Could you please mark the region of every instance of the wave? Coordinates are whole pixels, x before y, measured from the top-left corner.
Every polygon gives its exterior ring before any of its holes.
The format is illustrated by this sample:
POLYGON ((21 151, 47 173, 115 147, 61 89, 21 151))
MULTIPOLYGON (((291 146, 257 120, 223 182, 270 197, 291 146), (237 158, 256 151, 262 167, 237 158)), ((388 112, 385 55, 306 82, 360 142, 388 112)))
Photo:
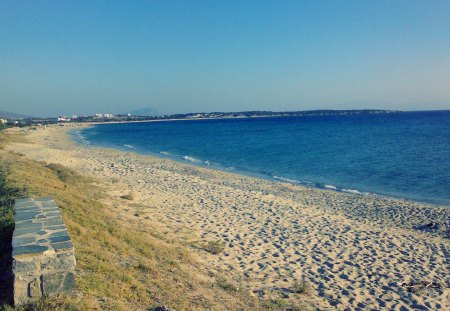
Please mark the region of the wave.
POLYGON ((204 161, 190 156, 185 155, 187 156, 183 156, 182 158, 187 161, 198 164, 201 164, 209 166, 211 165, 211 162, 207 160, 204 161))
POLYGON ((169 152, 161 151, 160 150, 160 154, 169 155, 171 154, 169 152))
POLYGON ((182 158, 187 161, 189 161, 195 163, 199 163, 202 161, 200 160, 190 156, 183 156, 182 158))
POLYGON ((286 177, 273 176, 274 179, 286 182, 288 182, 296 184, 301 184, 301 182, 297 180, 293 179, 285 178, 286 177))
POLYGON ((333 185, 329 185, 325 184, 324 187, 324 188, 332 190, 337 190, 338 188, 337 187, 333 185))
POLYGON ((82 130, 74 130, 73 132, 72 130, 72 135, 74 135, 77 142, 78 141, 80 144, 85 145, 90 145, 90 143, 87 139, 82 133, 82 130))
POLYGON ((301 185, 312 187, 320 187, 319 185, 311 182, 301 180, 293 179, 277 176, 273 176, 274 179, 285 182, 301 185))
POLYGON ((363 193, 357 190, 351 189, 341 189, 342 192, 350 193, 354 194, 358 194, 362 195, 363 193))
POLYGON ((130 149, 137 149, 132 145, 128 144, 124 144, 123 146, 130 149))
POLYGON ((311 183, 313 182, 304 181, 293 179, 277 176, 273 176, 274 179, 277 180, 294 184, 300 185, 304 185, 317 188, 332 190, 339 192, 343 192, 348 193, 360 195, 370 195, 370 193, 365 192, 361 192, 357 190, 353 189, 350 189, 340 188, 336 186, 327 184, 311 183))

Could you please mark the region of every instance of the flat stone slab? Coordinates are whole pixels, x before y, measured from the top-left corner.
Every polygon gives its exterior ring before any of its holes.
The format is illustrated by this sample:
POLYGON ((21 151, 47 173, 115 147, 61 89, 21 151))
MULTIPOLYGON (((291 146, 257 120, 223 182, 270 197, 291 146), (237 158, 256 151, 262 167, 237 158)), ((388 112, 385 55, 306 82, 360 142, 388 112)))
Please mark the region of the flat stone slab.
POLYGON ((75 268, 76 264, 73 245, 70 236, 62 219, 60 211, 52 197, 45 197, 40 199, 26 198, 16 200, 15 209, 15 228, 12 243, 13 249, 14 299, 16 304, 35 300, 42 296, 60 293, 71 294, 75 292, 75 268))
POLYGON ((54 248, 53 244, 57 242, 71 241, 61 216, 59 208, 51 197, 47 197, 37 199, 21 199, 16 201, 15 210, 15 230, 13 236, 13 246, 18 246, 13 248, 13 256, 25 254, 38 253, 42 253, 48 250, 58 250, 62 248, 54 248), (55 238, 57 237, 65 237, 63 238, 55 238))
POLYGON ((31 244, 29 245, 15 247, 13 253, 13 257, 16 256, 20 255, 29 254, 41 253, 47 250, 48 250, 48 246, 36 245, 31 244))

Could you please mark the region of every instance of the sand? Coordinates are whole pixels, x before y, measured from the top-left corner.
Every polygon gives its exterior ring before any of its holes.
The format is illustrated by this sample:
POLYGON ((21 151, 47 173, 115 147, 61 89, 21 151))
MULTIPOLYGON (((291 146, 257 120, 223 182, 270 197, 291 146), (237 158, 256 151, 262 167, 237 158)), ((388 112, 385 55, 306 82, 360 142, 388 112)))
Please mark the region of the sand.
POLYGON ((292 292, 294 283, 304 281, 312 285, 307 299, 314 299, 321 308, 344 310, 450 310, 450 265, 450 207, 442 207, 378 196, 346 194, 254 178, 198 167, 163 159, 108 149, 77 145, 68 139, 68 127, 48 127, 28 132, 31 144, 15 143, 8 148, 35 160, 62 164, 84 174, 95 176, 113 198, 132 193, 134 200, 111 206, 123 220, 138 214, 144 225, 157 223, 181 242, 190 247, 206 265, 224 272, 256 295, 267 297, 279 296, 290 299, 298 299, 299 295, 292 292), (418 293, 411 293, 402 284, 413 281, 442 284, 442 288, 428 288, 418 293), (209 241, 222 241, 225 246, 224 251, 216 256, 206 252, 200 246, 209 241))

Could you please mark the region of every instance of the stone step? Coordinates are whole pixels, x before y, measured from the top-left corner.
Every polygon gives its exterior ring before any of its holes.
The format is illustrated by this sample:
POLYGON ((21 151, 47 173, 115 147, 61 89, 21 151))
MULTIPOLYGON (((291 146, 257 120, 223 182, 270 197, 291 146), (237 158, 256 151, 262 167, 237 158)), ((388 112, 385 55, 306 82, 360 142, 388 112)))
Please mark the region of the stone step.
POLYGON ((16 305, 38 299, 43 296, 62 293, 69 294, 75 293, 75 268, 76 262, 74 254, 74 248, 58 207, 52 197, 18 199, 15 203, 15 228, 12 243, 13 249, 14 299, 16 305))

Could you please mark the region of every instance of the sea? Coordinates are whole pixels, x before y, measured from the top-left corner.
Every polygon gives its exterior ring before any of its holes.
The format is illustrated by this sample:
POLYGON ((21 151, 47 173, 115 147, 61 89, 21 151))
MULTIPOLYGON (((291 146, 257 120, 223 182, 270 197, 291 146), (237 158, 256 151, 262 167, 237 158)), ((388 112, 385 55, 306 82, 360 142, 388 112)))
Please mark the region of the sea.
POLYGON ((114 148, 145 155, 151 155, 209 168, 308 186, 361 195, 381 195, 446 206, 450 206, 450 111, 421 111, 372 114, 326 115, 291 117, 275 117, 193 120, 112 124, 100 124, 71 133, 80 144, 114 148))

